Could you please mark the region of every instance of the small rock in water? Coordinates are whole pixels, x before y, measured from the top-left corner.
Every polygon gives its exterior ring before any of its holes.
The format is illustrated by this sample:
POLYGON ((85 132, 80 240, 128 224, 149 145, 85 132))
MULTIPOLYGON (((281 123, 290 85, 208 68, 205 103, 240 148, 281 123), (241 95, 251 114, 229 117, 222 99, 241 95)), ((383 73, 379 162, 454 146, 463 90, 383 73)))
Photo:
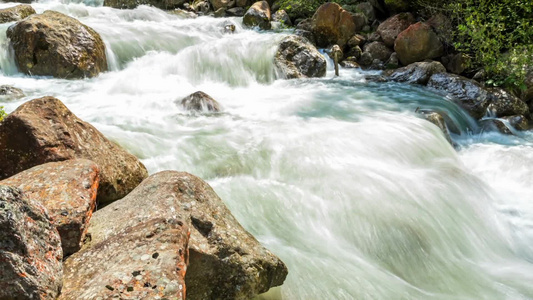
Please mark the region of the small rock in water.
POLYGON ((224 33, 226 33, 230 34, 235 32, 236 28, 237 27, 233 24, 225 24, 224 27, 224 33))
POLYGON ((222 110, 218 102, 210 96, 204 92, 198 91, 186 97, 181 100, 181 106, 187 110, 197 111, 202 112, 218 112, 222 110))
POLYGON ((0 88, 0 99, 7 100, 12 100, 21 98, 25 96, 25 95, 21 89, 12 86, 6 85, 1 85, 0 88))

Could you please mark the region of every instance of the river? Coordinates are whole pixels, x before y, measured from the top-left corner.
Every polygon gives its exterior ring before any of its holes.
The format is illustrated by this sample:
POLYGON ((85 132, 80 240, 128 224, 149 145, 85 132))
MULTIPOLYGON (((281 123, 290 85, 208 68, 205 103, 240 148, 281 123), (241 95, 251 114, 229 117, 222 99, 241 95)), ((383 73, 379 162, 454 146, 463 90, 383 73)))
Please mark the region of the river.
MULTIPOLYGON (((8 113, 27 100, 43 96, 56 96, 77 115, 140 158, 151 174, 168 169, 191 172, 209 182, 245 228, 288 265, 289 275, 284 285, 264 297, 270 299, 533 299, 533 134, 529 132, 514 136, 481 131, 466 113, 444 96, 421 87, 394 83, 376 83, 366 80, 364 71, 341 68, 340 77, 335 77, 331 61, 325 79, 280 80, 272 63, 277 44, 289 31, 259 32, 243 28, 240 18, 205 18, 187 19, 145 6, 132 10, 117 10, 100 6, 100 2, 72 3, 51 1, 31 4, 39 13, 50 8, 73 16, 99 32, 107 47, 109 71, 91 79, 69 80, 27 76, 17 72, 5 33, 10 24, 0 24, 0 84, 10 84, 23 89, 27 97, 13 101, 0 100, 8 113), (208 93, 222 105, 224 112, 216 114, 196 114, 184 111, 175 102, 198 90, 208 93), (452 137, 457 145, 455 150, 435 126, 416 115, 416 108, 436 110, 447 114, 457 129, 452 137), (223 26, 230 23, 236 26, 235 34, 224 34, 223 26)), ((16 4, 0 3, 0 9, 16 4)))

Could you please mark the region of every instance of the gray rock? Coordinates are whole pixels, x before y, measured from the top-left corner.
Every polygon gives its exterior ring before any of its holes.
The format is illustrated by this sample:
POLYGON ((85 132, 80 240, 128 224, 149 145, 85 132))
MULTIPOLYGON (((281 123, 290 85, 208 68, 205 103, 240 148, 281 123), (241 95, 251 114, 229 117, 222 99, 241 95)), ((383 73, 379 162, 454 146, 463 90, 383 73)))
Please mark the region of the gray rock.
POLYGON ((180 102, 181 105, 184 109, 189 110, 201 112, 218 112, 222 110, 218 102, 210 96, 204 92, 198 91, 182 99, 180 102))
POLYGON ((277 68, 287 79, 307 77, 322 77, 326 75, 326 60, 320 52, 306 39, 302 37, 294 35, 290 35, 282 40, 275 56, 275 64, 277 68))
POLYGON ((284 25, 288 26, 292 26, 292 24, 291 20, 289 16, 285 10, 277 10, 272 16, 272 21, 274 21, 282 23, 284 25))
POLYGON ((62 260, 63 255, 59 235, 44 207, 36 201, 28 198, 18 189, 6 186, 0 186, 0 299, 56 299, 62 289, 62 277, 63 273, 62 260))
POLYGON ((360 59, 358 61, 359 64, 363 66, 369 66, 372 64, 373 60, 372 55, 368 52, 363 52, 361 55, 360 59))
POLYGON ((414 63, 404 67, 392 71, 388 78, 393 81, 402 82, 421 84, 423 85, 427 84, 430 78, 433 74, 446 72, 446 70, 440 62, 433 61, 429 62, 420 62, 414 63))
POLYGON ((233 16, 240 17, 244 16, 245 12, 244 8, 240 7, 233 7, 235 8, 231 8, 227 10, 226 11, 226 15, 229 16, 233 16))
MULTIPOLYGON (((172 171, 165 171, 153 175, 148 178, 125 198, 115 202, 94 214, 89 230, 93 240, 72 258, 80 259, 79 267, 83 268, 82 260, 86 251, 97 251, 100 245, 112 244, 115 236, 131 230, 142 224, 164 220, 168 223, 174 220, 190 224, 189 263, 186 272, 187 299, 250 299, 274 286, 278 286, 282 284, 287 274, 287 269, 281 261, 264 247, 240 225, 209 185, 200 179, 188 173, 172 171)), ((71 274, 69 270, 69 262, 66 262, 66 274, 71 274)), ((126 251, 117 251, 123 256, 129 256, 126 251)), ((178 247, 172 246, 176 254, 180 253, 178 247)), ((64 286, 67 290, 69 284, 67 279, 64 286)), ((142 226, 136 230, 141 234, 142 226)), ((152 260, 154 256, 148 256, 147 260, 152 260)), ((148 264, 143 270, 149 270, 148 264)), ((167 259, 171 260, 170 251, 167 259)), ((146 235, 150 232, 142 230, 146 235)), ((157 235, 159 231, 153 231, 157 235)))
POLYGON ((454 144, 451 138, 449 130, 445 122, 444 118, 440 113, 436 112, 424 112, 422 114, 426 120, 432 123, 438 127, 441 131, 445 137, 448 142, 453 145, 454 144))
POLYGON ((367 2, 363 2, 356 5, 356 10, 364 14, 367 18, 370 23, 372 23, 375 19, 376 21, 376 15, 375 10, 371 3, 367 2))
POLYGON ((509 116, 503 117, 503 119, 508 121, 510 125, 514 127, 516 129, 522 131, 524 131, 529 129, 529 124, 528 120, 525 116, 521 115, 515 115, 513 116, 509 116))
POLYGON ((494 116, 498 117, 502 117, 516 115, 529 115, 529 109, 528 105, 519 98, 500 88, 490 88, 487 90, 489 94, 490 102, 488 109, 494 116))
POLYGON ((386 62, 390 57, 393 52, 392 50, 387 47, 384 43, 380 42, 372 42, 365 45, 363 49, 365 53, 366 52, 370 53, 373 59, 377 59, 381 61, 382 62, 386 62))
POLYGON ((1 85, 0 88, 0 99, 8 100, 12 100, 21 98, 25 96, 22 90, 18 88, 12 87, 14 86, 5 85, 1 85))

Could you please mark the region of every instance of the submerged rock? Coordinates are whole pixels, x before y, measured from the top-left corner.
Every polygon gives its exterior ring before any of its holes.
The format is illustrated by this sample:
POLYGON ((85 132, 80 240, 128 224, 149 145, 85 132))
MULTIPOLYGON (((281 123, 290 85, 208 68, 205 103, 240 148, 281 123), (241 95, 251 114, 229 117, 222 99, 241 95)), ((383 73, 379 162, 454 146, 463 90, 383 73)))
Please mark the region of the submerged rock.
POLYGON ((409 65, 392 71, 389 77, 390 80, 399 82, 403 82, 420 84, 424 85, 428 83, 429 79, 433 74, 446 72, 445 67, 439 62, 433 61, 431 62, 419 62, 413 63, 409 65))
POLYGON ((516 129, 521 131, 528 130, 529 128, 529 124, 528 120, 525 116, 521 115, 512 115, 514 116, 509 116, 503 117, 503 119, 508 121, 510 125, 516 129))
POLYGON ((7 35, 14 50, 16 64, 21 72, 32 75, 52 76, 62 78, 74 78, 93 77, 107 70, 107 61, 105 53, 105 45, 97 32, 75 19, 55 11, 45 11, 44 13, 32 15, 8 28, 7 35))
POLYGON ((441 57, 444 53, 444 48, 442 43, 439 38, 430 25, 422 22, 419 22, 410 26, 399 34, 394 43, 394 49, 398 54, 398 58, 403 65, 407 65, 416 62, 441 57))
POLYGON ((96 204, 96 196, 99 180, 99 170, 95 163, 82 159, 48 163, 28 169, 0 182, 0 185, 14 186, 24 192, 29 198, 37 200, 46 208, 53 224, 59 232, 64 257, 74 253, 80 249, 86 233, 87 228, 96 204))
MULTIPOLYGON (((69 259, 79 259, 79 268, 83 268, 82 259, 88 251, 95 251, 107 244, 111 244, 114 237, 155 219, 170 220, 182 220, 187 224, 192 224, 189 244, 190 256, 185 278, 187 289, 187 299, 250 299, 272 287, 281 285, 287 274, 287 269, 281 260, 267 250, 240 225, 209 185, 200 179, 188 173, 172 171, 164 171, 151 176, 127 196, 94 213, 89 230, 93 240, 85 248, 69 259)), ((68 270, 71 265, 67 260, 66 273, 76 275, 74 271, 68 270)), ((178 252, 178 246, 173 244, 169 247, 178 252)), ((145 266, 138 271, 149 270, 150 266, 145 266)), ((64 288, 70 290, 67 278, 64 288)), ((167 256, 168 261, 171 265, 171 257, 167 256)), ((126 256, 128 251, 122 251, 126 256)))
POLYGON ((0 299, 56 299, 62 289, 62 252, 59 234, 53 225, 43 206, 36 201, 28 199, 21 191, 15 188, 6 186, 0 186, 0 299))
POLYGON ((22 4, 16 6, 3 9, 0 9, 0 23, 4 23, 16 21, 19 21, 31 15, 36 13, 32 6, 27 4, 22 4))
POLYGON ((134 156, 130 154, 119 146, 109 141, 96 129, 91 125, 79 119, 58 99, 51 97, 44 97, 26 102, 5 118, 0 124, 0 155, 3 159, 0 165, 0 180, 32 167, 49 162, 66 160, 76 158, 85 158, 93 161, 99 166, 101 173, 97 199, 101 203, 107 203, 123 197, 136 187, 148 174, 143 164, 134 156))
POLYGON ((181 105, 184 109, 189 110, 201 112, 219 112, 221 109, 219 103, 209 95, 201 91, 198 91, 182 99, 180 102, 181 105))
POLYGON ((243 18, 243 24, 249 27, 258 27, 261 29, 266 30, 271 29, 271 22, 270 24, 271 16, 270 7, 267 1, 258 1, 251 6, 245 14, 243 18))
POLYGON ((317 46, 322 47, 326 47, 333 44, 336 44, 343 48, 351 37, 355 34, 355 24, 351 14, 336 3, 329 2, 320 6, 315 13, 312 19, 312 31, 316 39, 317 46))
POLYGON ((1 85, 0 88, 0 99, 6 99, 8 100, 17 99, 21 98, 25 96, 22 90, 18 88, 16 88, 12 86, 6 85, 1 85))
POLYGON ((277 68, 287 79, 307 77, 322 77, 326 75, 326 60, 322 54, 305 38, 296 35, 292 35, 283 39, 275 56, 275 64, 277 68))
POLYGON ((436 112, 423 112, 422 114, 425 119, 430 122, 437 126, 441 131, 448 142, 453 145, 454 144, 451 138, 450 133, 443 116, 440 113, 436 112))

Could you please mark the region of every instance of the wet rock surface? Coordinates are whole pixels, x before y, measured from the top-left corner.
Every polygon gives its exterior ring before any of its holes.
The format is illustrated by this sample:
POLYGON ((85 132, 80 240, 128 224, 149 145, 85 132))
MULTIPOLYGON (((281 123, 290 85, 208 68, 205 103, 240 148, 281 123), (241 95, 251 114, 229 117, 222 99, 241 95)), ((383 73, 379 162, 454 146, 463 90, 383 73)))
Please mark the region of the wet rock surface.
POLYGON ((62 289, 62 252, 59 234, 53 225, 43 206, 36 201, 29 199, 17 188, 0 185, 0 299, 56 299, 62 289))
POLYGON ((220 112, 221 108, 218 102, 210 96, 204 92, 198 91, 184 98, 180 101, 180 105, 185 109, 188 110, 202 112, 220 112))
POLYGON ((88 160, 79 159, 48 163, 34 167, 19 173, 7 179, 0 181, 0 185, 13 186, 19 188, 29 198, 39 201, 47 210, 53 224, 59 232, 64 257, 74 253, 80 249, 86 233, 87 228, 96 204, 96 196, 99 180, 99 172, 96 164, 88 160))
POLYGON ((446 73, 438 73, 431 76, 428 82, 428 87, 441 91, 448 95, 469 113, 474 118, 479 119, 486 114, 490 99, 489 94, 478 82, 458 75, 446 73))
POLYGON ((517 97, 504 90, 500 88, 490 88, 486 90, 489 92, 490 103, 488 109, 494 116, 498 117, 502 117, 516 115, 529 115, 529 108, 527 104, 517 97))
POLYGON ((275 64, 277 68, 287 79, 307 77, 322 77, 326 75, 326 60, 324 57, 306 38, 295 35, 291 35, 283 39, 275 56, 275 64))
POLYGON ((0 88, 0 99, 5 100, 12 100, 21 98, 25 96, 25 95, 21 89, 8 85, 1 85, 0 88))
POLYGON ((445 67, 439 62, 434 61, 432 62, 420 62, 414 63, 404 67, 391 71, 388 78, 393 81, 402 82, 421 84, 425 85, 428 83, 429 79, 433 74, 446 72, 445 67))
POLYGON ((94 213, 89 230, 92 241, 72 258, 81 257, 86 253, 118 234, 157 218, 181 220, 187 224, 191 224, 191 234, 189 244, 190 256, 186 275, 187 299, 249 299, 258 294, 265 292, 271 287, 281 285, 288 273, 284 264, 264 247, 240 225, 209 185, 200 179, 188 173, 172 171, 164 171, 151 176, 126 197, 94 213))
POLYGON ((58 99, 51 97, 44 97, 26 102, 5 118, 0 124, 0 155, 3 159, 0 169, 0 180, 37 165, 49 162, 80 158, 88 159, 96 163, 99 167, 101 172, 97 200, 101 203, 108 203, 114 200, 122 198, 137 186, 148 175, 145 167, 138 159, 107 139, 96 129, 91 125, 79 119, 58 99))
POLYGON ((32 6, 27 4, 23 4, 12 7, 11 7, 4 9, 0 9, 0 23, 4 23, 16 21, 19 21, 31 15, 36 13, 32 6))
POLYGON ((100 72, 107 71, 107 61, 105 53, 105 45, 97 32, 75 19, 55 11, 45 11, 44 13, 32 15, 8 28, 7 35, 15 52, 15 61, 20 71, 26 74, 35 75, 52 76, 62 78, 80 78, 97 76, 100 72))

